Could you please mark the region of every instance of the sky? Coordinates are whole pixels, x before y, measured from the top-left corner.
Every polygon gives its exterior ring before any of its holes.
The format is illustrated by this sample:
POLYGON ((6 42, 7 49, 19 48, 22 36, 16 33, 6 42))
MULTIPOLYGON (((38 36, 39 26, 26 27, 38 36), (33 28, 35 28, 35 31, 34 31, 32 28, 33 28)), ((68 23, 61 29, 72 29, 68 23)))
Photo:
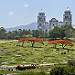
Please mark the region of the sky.
POLYGON ((8 28, 13 27, 19 26, 21 25, 25 25, 35 22, 37 22, 37 18, 38 14, 41 9, 45 12, 47 21, 49 22, 49 20, 53 17, 54 17, 60 21, 63 21, 63 16, 64 12, 68 6, 72 13, 72 24, 74 24, 75 26, 75 0, 0 0, 0 27, 8 28))

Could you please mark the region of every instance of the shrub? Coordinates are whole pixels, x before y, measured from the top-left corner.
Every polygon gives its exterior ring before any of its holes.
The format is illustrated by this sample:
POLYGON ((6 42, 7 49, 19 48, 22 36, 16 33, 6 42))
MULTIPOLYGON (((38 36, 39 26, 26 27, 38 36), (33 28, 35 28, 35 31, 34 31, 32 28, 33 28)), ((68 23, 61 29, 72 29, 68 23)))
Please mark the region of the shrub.
POLYGON ((71 66, 72 67, 65 66, 67 67, 59 67, 61 66, 53 68, 50 72, 50 75, 75 75, 75 67, 71 66))
POLYGON ((75 66, 75 59, 72 59, 68 60, 68 65, 71 66, 75 66))
POLYGON ((69 75, 69 73, 67 69, 65 68, 67 67, 56 67, 54 68, 50 71, 50 74, 53 75, 69 75))
POLYGON ((24 71, 26 72, 22 72, 16 75, 50 75, 48 74, 43 71, 39 72, 29 71, 24 71))
POLYGON ((24 67, 17 66, 16 69, 19 70, 31 69, 35 69, 35 66, 22 66, 24 67))

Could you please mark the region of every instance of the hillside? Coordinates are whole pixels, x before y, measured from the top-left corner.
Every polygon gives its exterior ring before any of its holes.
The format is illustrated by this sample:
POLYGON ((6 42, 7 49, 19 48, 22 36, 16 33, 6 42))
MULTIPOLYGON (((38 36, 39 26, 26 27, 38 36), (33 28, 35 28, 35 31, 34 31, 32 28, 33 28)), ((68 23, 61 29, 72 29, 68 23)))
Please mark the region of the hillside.
POLYGON ((31 29, 29 30, 36 30, 37 28, 37 23, 36 22, 26 25, 21 25, 16 27, 10 28, 6 28, 7 33, 8 31, 12 31, 20 29, 24 30, 23 29, 27 30, 31 29))

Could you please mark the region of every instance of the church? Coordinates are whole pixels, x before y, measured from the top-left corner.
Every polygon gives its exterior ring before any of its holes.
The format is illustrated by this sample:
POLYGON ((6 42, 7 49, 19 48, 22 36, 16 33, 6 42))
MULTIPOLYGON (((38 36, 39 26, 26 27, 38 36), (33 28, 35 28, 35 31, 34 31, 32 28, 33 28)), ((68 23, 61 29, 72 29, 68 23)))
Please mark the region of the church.
POLYGON ((72 16, 71 12, 69 8, 67 8, 64 12, 63 17, 63 21, 59 21, 55 18, 52 18, 51 21, 50 19, 48 23, 46 20, 45 12, 41 9, 42 10, 38 13, 37 20, 37 26, 38 30, 42 30, 42 32, 47 32, 47 33, 53 29, 55 25, 56 26, 59 26, 60 27, 66 24, 68 24, 72 25, 72 16))

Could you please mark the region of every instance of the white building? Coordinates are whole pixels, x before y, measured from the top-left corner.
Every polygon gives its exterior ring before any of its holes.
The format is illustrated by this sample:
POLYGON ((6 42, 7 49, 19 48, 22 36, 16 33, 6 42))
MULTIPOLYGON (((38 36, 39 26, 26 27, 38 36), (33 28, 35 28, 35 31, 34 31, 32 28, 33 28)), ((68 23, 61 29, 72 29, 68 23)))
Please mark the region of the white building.
POLYGON ((64 13, 63 16, 63 23, 62 21, 58 21, 56 18, 52 18, 48 23, 46 20, 45 12, 41 9, 41 10, 38 14, 37 18, 37 22, 38 30, 42 30, 43 32, 47 32, 51 31, 54 27, 55 26, 59 26, 60 27, 66 24, 68 24, 72 25, 72 16, 71 12, 69 8, 67 8, 64 13))

